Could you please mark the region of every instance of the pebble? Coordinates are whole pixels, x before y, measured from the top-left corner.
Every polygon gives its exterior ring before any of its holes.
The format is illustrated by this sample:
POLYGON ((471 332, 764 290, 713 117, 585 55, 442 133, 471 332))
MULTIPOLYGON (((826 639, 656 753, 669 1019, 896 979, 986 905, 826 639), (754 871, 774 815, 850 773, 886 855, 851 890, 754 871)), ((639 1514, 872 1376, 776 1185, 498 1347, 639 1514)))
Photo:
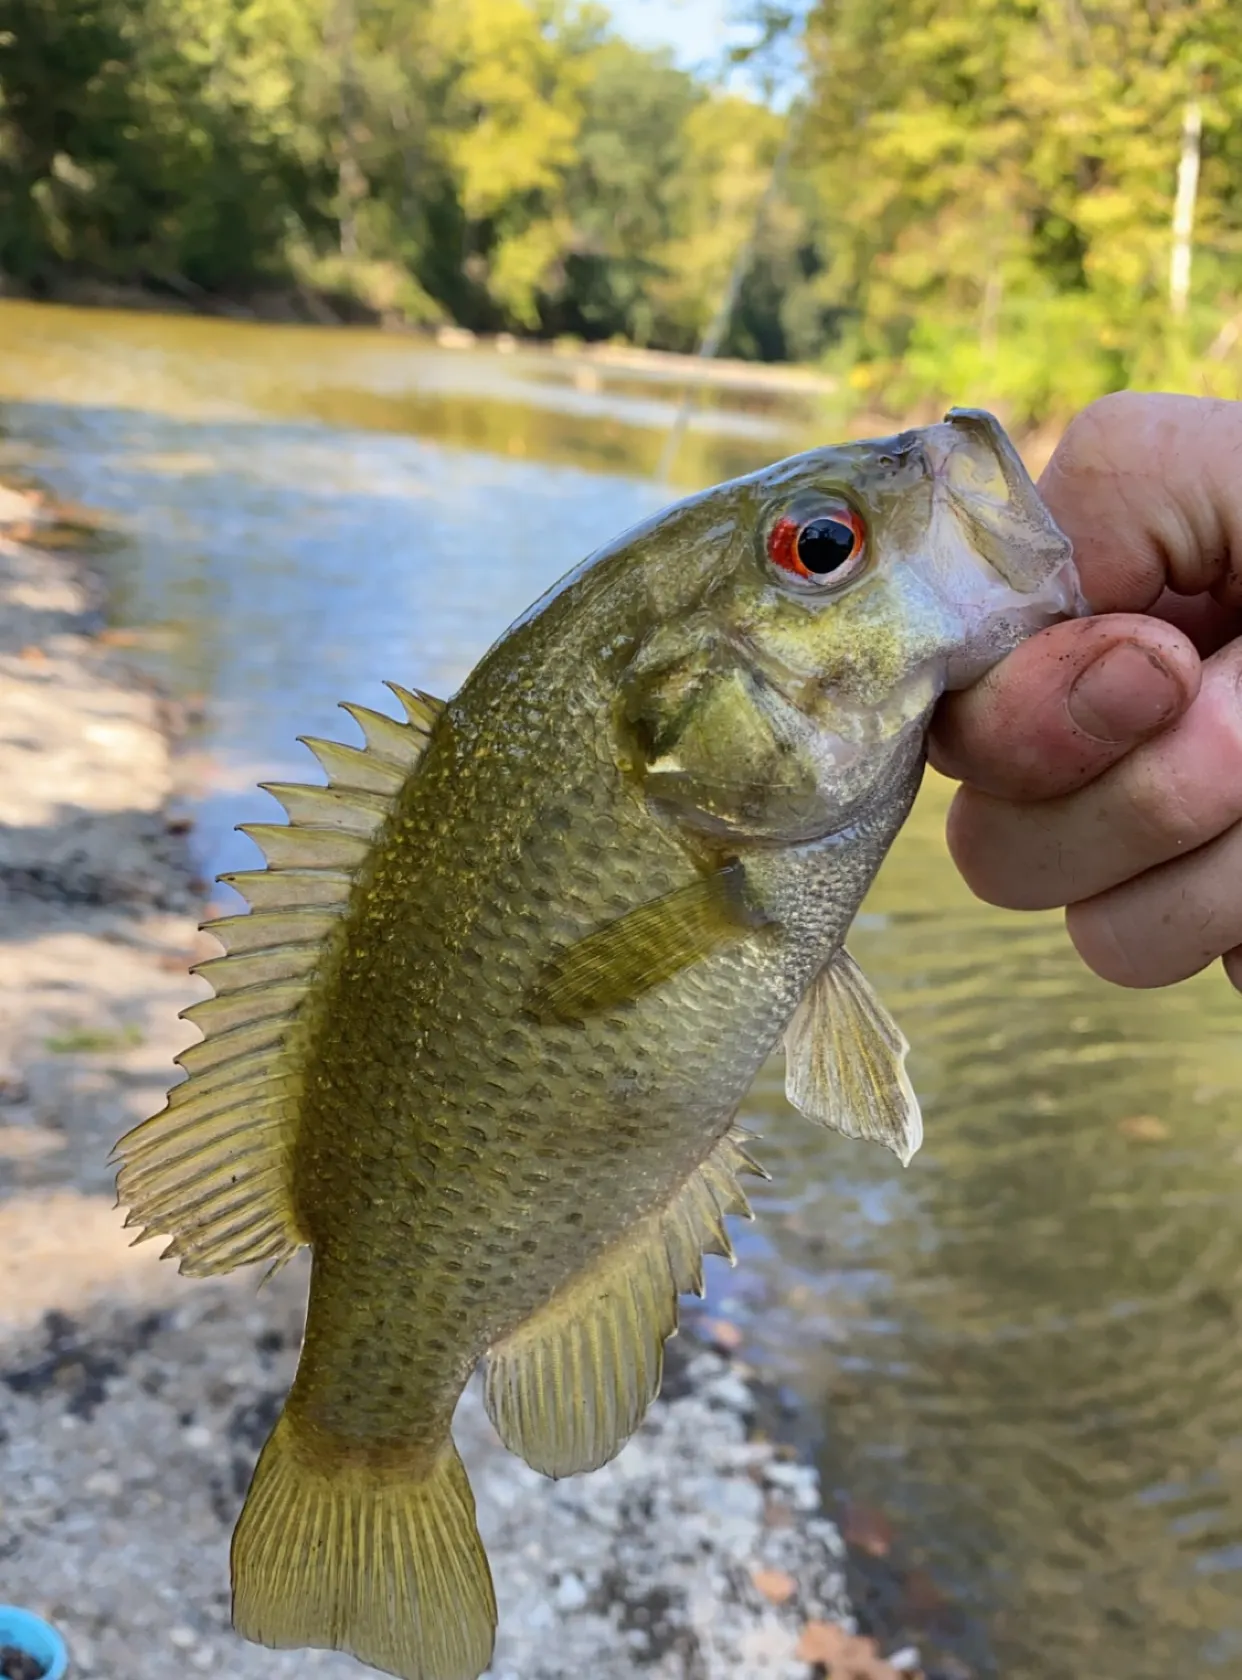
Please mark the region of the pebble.
POLYGON ((178 1624, 170 1628, 168 1634, 168 1641, 175 1648, 182 1651, 191 1651, 198 1643, 198 1636, 194 1629, 178 1624))
POLYGON ((761 1522, 764 1514, 764 1500, 762 1490, 748 1478, 724 1479, 720 1480, 703 1478, 701 1482, 695 1481, 703 1512, 718 1517, 756 1523, 761 1522))
POLYGON ((581 1578, 572 1572, 567 1572, 561 1579, 557 1587, 554 1600, 558 1609, 571 1613, 581 1609, 587 1604, 589 1596, 585 1585, 581 1578))
POLYGON ((747 1415, 754 1410, 754 1401, 752 1393, 748 1385, 735 1375, 730 1374, 718 1378, 709 1385, 705 1391, 709 1400, 719 1405, 747 1415))
POLYGON ((921 1668, 921 1654, 917 1647, 907 1646, 889 1655, 886 1660, 889 1666, 901 1673, 918 1673, 921 1668))
POLYGON ((808 1467, 797 1463, 774 1461, 764 1468, 764 1478, 770 1485, 791 1491, 795 1491, 815 1478, 815 1472, 808 1467))
POLYGON ((76 1674, 85 1674, 93 1671, 96 1665, 96 1655, 93 1643, 86 1635, 79 1633, 73 1638, 71 1652, 72 1672, 76 1674))

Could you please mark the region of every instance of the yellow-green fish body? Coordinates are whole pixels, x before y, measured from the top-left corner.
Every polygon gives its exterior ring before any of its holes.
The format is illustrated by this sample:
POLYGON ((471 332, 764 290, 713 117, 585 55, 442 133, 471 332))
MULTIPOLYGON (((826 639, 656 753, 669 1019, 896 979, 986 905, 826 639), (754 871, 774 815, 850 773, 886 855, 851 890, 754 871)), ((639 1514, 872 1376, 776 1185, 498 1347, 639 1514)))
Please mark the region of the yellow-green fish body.
POLYGON ((679 1292, 699 1287, 703 1252, 729 1252, 723 1216, 746 1209, 737 1177, 752 1169, 733 1117, 758 1067, 785 1030, 791 1098, 814 1118, 912 1154, 921 1134, 901 1037, 842 949, 848 927, 918 789, 928 712, 948 682, 966 682, 1035 628, 1079 606, 1067 549, 993 421, 966 413, 921 433, 808 454, 682 503, 580 568, 499 641, 447 706, 401 690, 403 724, 354 707, 367 748, 310 743, 329 771, 329 789, 277 788, 292 826, 255 829, 270 867, 235 878, 255 912, 212 925, 231 954, 204 968, 219 995, 189 1012, 206 1030, 167 1109, 121 1142, 120 1190, 135 1224, 171 1233, 184 1270, 207 1273, 312 1247, 312 1278, 303 1356, 283 1414, 261 1457, 233 1543, 234 1615, 240 1631, 267 1644, 339 1647, 408 1680, 473 1680, 490 1661, 496 1611, 467 1481, 451 1439, 452 1411, 473 1368, 487 1359, 486 1403, 505 1443, 549 1475, 596 1468, 624 1445, 655 1393, 679 1292))

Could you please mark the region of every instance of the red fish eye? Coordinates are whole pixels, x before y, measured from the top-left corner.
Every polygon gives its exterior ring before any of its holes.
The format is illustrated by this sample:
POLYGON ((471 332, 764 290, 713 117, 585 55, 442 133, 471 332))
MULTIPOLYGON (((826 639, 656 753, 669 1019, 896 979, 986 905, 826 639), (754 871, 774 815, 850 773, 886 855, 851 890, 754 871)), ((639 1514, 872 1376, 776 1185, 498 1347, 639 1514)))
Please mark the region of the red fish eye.
POLYGON ((767 553, 773 564, 789 574, 811 584, 838 585, 857 572, 865 548, 866 534, 861 517, 850 507, 843 503, 808 518, 798 519, 787 516, 777 521, 768 536, 767 553))

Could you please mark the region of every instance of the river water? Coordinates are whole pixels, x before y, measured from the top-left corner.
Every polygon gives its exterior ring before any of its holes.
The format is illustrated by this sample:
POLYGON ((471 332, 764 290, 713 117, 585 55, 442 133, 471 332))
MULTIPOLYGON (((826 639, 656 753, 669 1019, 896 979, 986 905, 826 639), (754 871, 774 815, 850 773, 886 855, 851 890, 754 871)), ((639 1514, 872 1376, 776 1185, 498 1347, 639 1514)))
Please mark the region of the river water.
MULTIPOLYGON (((773 1180, 754 1196, 759 1219, 739 1232, 739 1268, 712 1264, 711 1310, 739 1321, 756 1358, 810 1403, 827 1486, 852 1538, 856 1591, 879 1628, 915 1640, 943 1672, 1021 1680, 1187 1680, 1242 1671, 1242 1124, 1242 1003, 1214 972, 1167 993, 1127 994, 1097 982, 1078 965, 1056 916, 1006 916, 974 903, 950 868, 941 838, 948 789, 932 777, 862 914, 851 946, 912 1039, 911 1071, 924 1103, 928 1142, 905 1173, 886 1153, 814 1132, 785 1106, 779 1062, 765 1070, 747 1106, 773 1180)), ((255 781, 309 772, 299 733, 353 736, 336 699, 391 705, 382 677, 446 694, 529 601, 593 548, 671 497, 650 479, 679 392, 634 370, 603 372, 554 354, 441 351, 382 334, 83 311, 0 303, 0 461, 105 514, 123 539, 110 557, 113 618, 201 713, 192 743, 197 844, 206 875, 255 861, 233 824, 276 814, 255 781)), ((822 437, 809 398, 750 392, 708 396, 681 450, 673 494, 756 466, 822 437)))

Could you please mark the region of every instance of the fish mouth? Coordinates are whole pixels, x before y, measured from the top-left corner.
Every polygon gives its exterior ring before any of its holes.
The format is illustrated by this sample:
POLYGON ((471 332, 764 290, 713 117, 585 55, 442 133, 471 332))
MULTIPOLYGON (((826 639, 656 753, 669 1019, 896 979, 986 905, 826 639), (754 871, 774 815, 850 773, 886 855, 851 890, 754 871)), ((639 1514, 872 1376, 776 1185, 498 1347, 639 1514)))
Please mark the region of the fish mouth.
POLYGON ((959 534, 958 543, 944 545, 933 564, 933 588, 960 618, 963 639, 947 665, 946 686, 951 689, 967 687, 1024 640, 1051 624, 1090 612, 1078 580, 1071 543, 1053 519, 1010 439, 994 416, 984 410, 956 408, 924 434, 924 455, 939 519, 947 515, 959 534))
POLYGON ((941 424, 927 428, 923 444, 929 472, 938 493, 948 500, 979 554, 1011 588, 1022 594, 1033 593, 1064 569, 1072 559, 1071 542, 1056 524, 1005 430, 990 412, 980 409, 952 408, 941 424))

